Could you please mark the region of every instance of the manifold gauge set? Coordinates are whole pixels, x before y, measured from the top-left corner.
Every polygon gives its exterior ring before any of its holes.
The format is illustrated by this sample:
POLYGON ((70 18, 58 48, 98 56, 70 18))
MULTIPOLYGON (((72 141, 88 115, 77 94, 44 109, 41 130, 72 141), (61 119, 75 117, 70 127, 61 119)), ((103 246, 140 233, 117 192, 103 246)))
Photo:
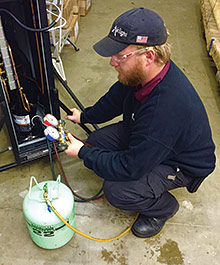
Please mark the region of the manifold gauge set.
POLYGON ((43 119, 43 125, 47 126, 46 127, 44 130, 44 134, 48 140, 53 142, 58 141, 59 143, 59 150, 64 150, 69 147, 67 146, 71 143, 70 142, 67 135, 68 132, 65 127, 65 121, 61 120, 57 120, 53 115, 49 114, 47 114, 43 119))

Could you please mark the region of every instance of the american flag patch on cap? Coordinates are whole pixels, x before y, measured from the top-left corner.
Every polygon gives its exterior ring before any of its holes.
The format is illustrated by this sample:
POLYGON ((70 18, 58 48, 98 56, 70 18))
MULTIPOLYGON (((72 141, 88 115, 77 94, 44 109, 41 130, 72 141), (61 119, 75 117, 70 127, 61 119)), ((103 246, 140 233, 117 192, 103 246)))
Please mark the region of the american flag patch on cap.
POLYGON ((148 39, 148 37, 146 36, 137 36, 136 41, 136 43, 147 43, 148 39))

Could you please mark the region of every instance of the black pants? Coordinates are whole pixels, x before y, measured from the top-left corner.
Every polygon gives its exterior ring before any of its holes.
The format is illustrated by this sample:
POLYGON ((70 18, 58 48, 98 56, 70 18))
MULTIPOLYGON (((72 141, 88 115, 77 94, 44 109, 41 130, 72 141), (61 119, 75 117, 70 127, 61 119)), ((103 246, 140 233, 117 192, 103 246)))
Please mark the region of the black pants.
MULTIPOLYGON (((105 180, 103 184, 103 190, 108 201, 117 208, 136 212, 151 217, 165 217, 170 216, 178 203, 174 196, 167 191, 177 188, 186 186, 192 179, 184 176, 178 169, 165 165, 160 165, 153 169, 150 174, 140 177, 140 179, 133 181, 109 181, 105 180)), ((104 127, 94 132, 89 135, 87 142, 95 146, 114 151, 126 149, 127 145, 127 139, 121 122, 104 127)))

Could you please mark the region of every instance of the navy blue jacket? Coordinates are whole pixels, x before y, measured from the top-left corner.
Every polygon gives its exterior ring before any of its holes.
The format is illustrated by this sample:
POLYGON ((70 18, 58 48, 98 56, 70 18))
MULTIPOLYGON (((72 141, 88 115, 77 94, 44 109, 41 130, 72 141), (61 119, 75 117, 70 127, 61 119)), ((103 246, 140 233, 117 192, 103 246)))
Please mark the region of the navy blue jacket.
POLYGON ((181 70, 171 61, 170 68, 161 82, 157 84, 145 102, 142 105, 134 96, 135 88, 122 85, 120 82, 116 82, 104 96, 93 106, 85 109, 81 116, 81 123, 100 123, 105 122, 119 115, 123 114, 123 122, 128 134, 128 147, 126 150, 117 152, 84 146, 80 149, 79 157, 84 160, 85 166, 92 170, 99 176, 107 180, 123 181, 136 180, 145 175, 151 172, 152 169, 160 164, 169 165, 179 167, 182 172, 188 176, 199 178, 199 185, 205 177, 209 175, 215 168, 215 157, 214 152, 215 148, 212 138, 208 118, 202 102, 194 88, 181 70))

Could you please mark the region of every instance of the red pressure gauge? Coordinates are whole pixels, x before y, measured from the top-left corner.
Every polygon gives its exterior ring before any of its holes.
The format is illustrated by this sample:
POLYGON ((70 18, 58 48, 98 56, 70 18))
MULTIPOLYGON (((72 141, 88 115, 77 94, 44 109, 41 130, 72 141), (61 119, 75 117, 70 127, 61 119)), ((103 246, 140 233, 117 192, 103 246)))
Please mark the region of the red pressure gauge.
POLYGON ((58 125, 58 121, 55 116, 54 116, 50 114, 46 114, 46 115, 43 119, 44 124, 48 126, 51 126, 56 127, 58 125))

